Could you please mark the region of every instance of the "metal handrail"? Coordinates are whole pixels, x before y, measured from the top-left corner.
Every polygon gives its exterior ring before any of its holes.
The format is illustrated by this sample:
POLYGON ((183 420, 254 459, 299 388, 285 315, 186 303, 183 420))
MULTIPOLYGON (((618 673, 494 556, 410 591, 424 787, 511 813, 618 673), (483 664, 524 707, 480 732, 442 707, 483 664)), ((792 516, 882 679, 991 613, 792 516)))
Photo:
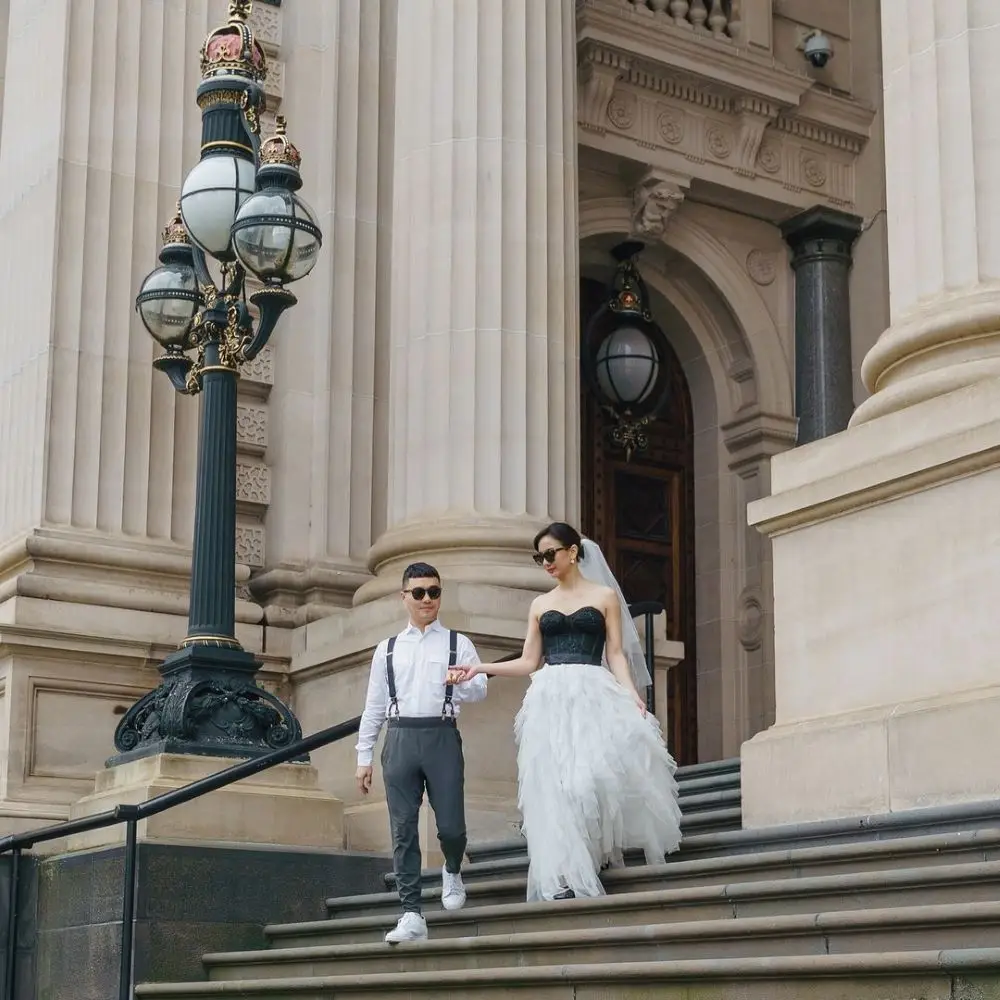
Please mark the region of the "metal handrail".
MULTIPOLYGON (((140 804, 120 804, 104 812, 0 838, 0 856, 10 853, 12 857, 3 988, 1 1000, 13 1000, 16 959, 17 907, 22 852, 36 845, 125 823, 126 827, 119 992, 119 1000, 132 1000, 132 990, 134 923, 137 865, 137 825, 143 820, 286 762, 293 760, 358 732, 361 720, 359 716, 350 720, 317 732, 290 745, 259 757, 247 759, 185 786, 160 794, 140 804)), ((654 676, 654 617, 665 610, 664 604, 655 602, 640 602, 629 605, 630 615, 645 618, 645 653, 650 676, 654 676)), ((651 685, 647 692, 647 707, 654 711, 654 689, 651 685)), ((521 654, 513 653, 500 658, 498 662, 515 659, 521 654)))
POLYGON ((125 823, 126 829, 119 992, 119 1000, 131 1000, 132 992, 134 915, 136 888, 137 825, 140 821, 185 803, 318 749, 358 732, 361 719, 361 716, 317 732, 294 743, 265 755, 240 762, 180 788, 163 793, 139 804, 121 804, 110 810, 98 814, 0 838, 0 855, 12 854, 3 994, 3 1000, 13 1000, 14 978, 16 971, 16 927, 21 855, 24 850, 38 844, 125 823))

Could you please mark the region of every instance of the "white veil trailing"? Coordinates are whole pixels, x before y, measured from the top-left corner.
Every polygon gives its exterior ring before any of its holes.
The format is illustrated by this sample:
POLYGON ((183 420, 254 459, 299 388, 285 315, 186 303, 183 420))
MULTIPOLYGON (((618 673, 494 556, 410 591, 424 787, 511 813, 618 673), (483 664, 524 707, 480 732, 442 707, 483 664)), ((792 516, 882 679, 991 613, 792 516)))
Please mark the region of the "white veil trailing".
POLYGON ((588 538, 582 538, 582 558, 577 565, 582 576, 589 581, 609 587, 614 591, 620 603, 621 613, 622 648, 629 665, 633 681, 639 694, 643 695, 652 682, 636 626, 622 592, 598 544, 588 538))

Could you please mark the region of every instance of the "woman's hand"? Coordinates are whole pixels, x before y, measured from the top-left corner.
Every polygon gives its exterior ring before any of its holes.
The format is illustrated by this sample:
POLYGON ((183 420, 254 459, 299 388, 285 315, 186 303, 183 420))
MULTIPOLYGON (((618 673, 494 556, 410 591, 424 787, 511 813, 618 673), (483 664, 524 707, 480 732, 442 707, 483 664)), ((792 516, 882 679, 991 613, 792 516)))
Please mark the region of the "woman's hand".
POLYGON ((638 707, 643 717, 647 716, 647 707, 645 699, 640 696, 634 689, 631 692, 633 700, 638 707))
POLYGON ((481 665, 462 665, 449 668, 446 679, 446 683, 451 684, 463 683, 468 681, 480 674, 484 672, 481 665))

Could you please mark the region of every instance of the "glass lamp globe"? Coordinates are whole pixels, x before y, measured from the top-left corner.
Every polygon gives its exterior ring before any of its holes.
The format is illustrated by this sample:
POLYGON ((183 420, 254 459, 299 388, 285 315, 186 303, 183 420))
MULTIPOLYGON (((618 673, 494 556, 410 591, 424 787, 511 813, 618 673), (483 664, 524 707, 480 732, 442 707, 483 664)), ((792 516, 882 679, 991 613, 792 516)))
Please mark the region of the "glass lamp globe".
POLYGON ((192 241, 208 254, 220 261, 232 261, 231 230, 238 211, 256 189, 256 169, 252 161, 231 154, 211 154, 203 158, 188 174, 182 186, 180 203, 183 222, 192 241))
POLYGON ((177 206, 177 212, 162 231, 162 247, 159 256, 160 265, 145 278, 136 299, 136 308, 146 329, 163 347, 173 351, 186 349, 188 334, 202 302, 193 263, 191 246, 177 206))
POLYGON ((187 336, 200 304, 200 298, 193 266, 172 261, 162 265, 149 274, 143 283, 136 301, 136 306, 143 324, 156 341, 166 348, 185 348, 187 336))
POLYGON ((322 239, 314 212, 294 191, 280 187, 271 187, 258 192, 245 201, 237 214, 232 233, 235 253, 244 266, 263 282, 284 284, 304 278, 315 266, 322 239))
POLYGON ((659 372, 660 362, 653 343, 649 336, 638 328, 626 325, 613 330, 599 346, 596 359, 596 378, 602 393, 613 403, 626 408, 634 406, 646 400, 654 389, 659 372))

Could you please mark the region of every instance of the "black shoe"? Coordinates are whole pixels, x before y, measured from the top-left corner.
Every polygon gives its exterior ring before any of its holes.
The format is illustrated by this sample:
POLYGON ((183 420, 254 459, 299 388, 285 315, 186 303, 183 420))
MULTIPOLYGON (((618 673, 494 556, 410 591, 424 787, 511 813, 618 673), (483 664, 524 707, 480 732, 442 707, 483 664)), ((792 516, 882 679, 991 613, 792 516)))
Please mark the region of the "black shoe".
POLYGON ((553 896, 553 900, 564 900, 577 898, 574 890, 570 888, 567 888, 553 896))

